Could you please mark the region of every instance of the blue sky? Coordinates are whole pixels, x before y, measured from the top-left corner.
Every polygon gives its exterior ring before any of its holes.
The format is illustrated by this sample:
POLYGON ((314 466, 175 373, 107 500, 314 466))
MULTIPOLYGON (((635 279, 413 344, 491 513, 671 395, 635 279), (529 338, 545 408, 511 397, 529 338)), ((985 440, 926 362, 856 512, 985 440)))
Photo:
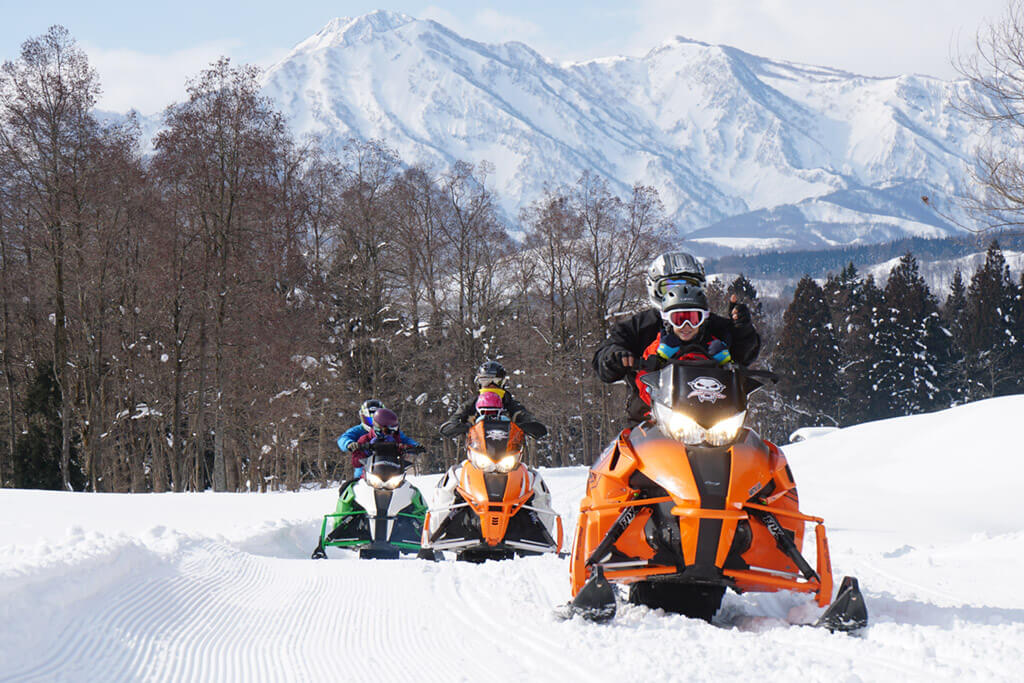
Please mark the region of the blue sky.
POLYGON ((16 58, 21 42, 57 23, 66 26, 83 46, 101 75, 104 91, 102 107, 121 111, 133 105, 148 114, 182 96, 184 80, 221 55, 267 67, 334 17, 359 15, 380 8, 401 11, 417 17, 434 19, 465 36, 483 42, 522 41, 555 60, 574 60, 621 54, 640 55, 675 35, 730 45, 764 56, 828 65, 870 75, 888 75, 913 72, 952 78, 949 62, 950 49, 966 49, 979 26, 1003 13, 1007 0, 741 0, 597 0, 566 2, 527 0, 510 3, 430 1, 251 1, 181 0, 158 2, 111 0, 26 2, 22 0, 0 0, 0 59, 16 58))

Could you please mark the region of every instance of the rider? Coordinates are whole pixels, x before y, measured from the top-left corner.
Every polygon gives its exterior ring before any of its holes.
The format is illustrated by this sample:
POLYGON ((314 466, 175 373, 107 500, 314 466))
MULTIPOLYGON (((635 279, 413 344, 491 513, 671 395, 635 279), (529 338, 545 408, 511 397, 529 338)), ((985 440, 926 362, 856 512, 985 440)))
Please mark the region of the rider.
POLYGON ((399 428, 398 417, 393 411, 385 408, 378 408, 373 415, 371 430, 356 441, 356 447, 352 452, 352 463, 356 480, 363 475, 364 463, 372 449, 364 447, 384 443, 391 443, 397 445, 399 453, 412 453, 424 451, 422 446, 402 433, 399 428))
POLYGON ((477 416, 477 400, 487 393, 493 393, 500 398, 506 415, 528 435, 538 438, 544 437, 547 433, 547 428, 522 406, 507 389, 509 379, 505 369, 498 361, 487 361, 478 368, 474 381, 479 388, 478 395, 467 401, 444 423, 438 429, 443 436, 452 437, 466 433, 477 416))
MULTIPOLYGON (((403 469, 410 464, 403 458, 405 453, 423 452, 423 447, 417 444, 410 445, 402 441, 401 433, 398 427, 398 417, 394 412, 379 406, 374 413, 370 431, 359 438, 356 449, 353 453, 353 464, 361 474, 364 462, 372 455, 378 456, 370 460, 368 466, 375 470, 381 469, 394 471, 396 466, 403 469), (380 444, 392 444, 391 457, 376 447, 380 444)), ((335 535, 349 516, 363 509, 357 500, 357 485, 362 477, 358 476, 341 484, 331 535, 327 535, 327 540, 333 540, 335 535)), ((410 484, 412 489, 411 514, 421 519, 425 517, 428 507, 421 493, 415 486, 410 484)), ((326 557, 322 543, 314 550, 312 557, 317 560, 326 557)))
MULTIPOLYGON (((372 431, 374 413, 385 407, 379 399, 368 399, 361 404, 359 411, 360 423, 352 427, 342 434, 337 440, 338 448, 344 452, 351 452, 357 450, 359 439, 372 431)), ((419 446, 416 441, 400 433, 401 442, 411 446, 419 446)), ((357 466, 353 457, 353 465, 355 469, 354 475, 357 480, 362 474, 362 466, 357 466)))
MULTIPOLYGON (((540 473, 532 468, 527 468, 528 478, 528 485, 535 493, 529 502, 530 506, 547 514, 540 517, 534 515, 534 519, 545 525, 550 534, 554 534, 554 520, 556 516, 551 505, 551 494, 540 473)), ((440 509, 450 509, 456 502, 457 495, 456 491, 462 476, 464 462, 451 467, 438 483, 434 496, 434 504, 440 509)), ((482 389, 473 405, 474 414, 481 418, 500 419, 507 415, 504 399, 509 398, 507 393, 502 394, 482 389)), ((444 436, 454 436, 465 432, 469 427, 469 423, 448 421, 440 428, 444 436)), ((517 423, 526 434, 529 428, 540 428, 545 431, 540 436, 546 435, 546 428, 538 422, 522 421, 517 423)), ((445 516, 439 515, 431 518, 431 528, 427 531, 432 535, 440 526, 445 516)), ((520 417, 526 411, 520 411, 520 417)))
POLYGON ((631 393, 627 405, 627 414, 631 424, 642 422, 650 412, 638 385, 639 359, 657 355, 664 359, 684 357, 696 353, 724 364, 733 361, 743 365, 749 364, 757 357, 760 347, 760 338, 753 326, 748 307, 732 295, 729 307, 730 319, 710 313, 703 288, 705 281, 704 269, 697 259, 687 252, 678 251, 660 254, 649 267, 646 281, 651 307, 612 327, 607 340, 595 352, 592 364, 602 382, 611 383, 628 377, 631 393))

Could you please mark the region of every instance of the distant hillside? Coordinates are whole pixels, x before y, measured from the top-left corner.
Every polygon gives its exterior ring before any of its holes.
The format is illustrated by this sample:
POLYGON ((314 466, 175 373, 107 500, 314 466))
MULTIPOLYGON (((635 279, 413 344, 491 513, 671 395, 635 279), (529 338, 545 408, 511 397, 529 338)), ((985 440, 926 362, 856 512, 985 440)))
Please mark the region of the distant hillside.
POLYGON ((959 266, 967 282, 992 239, 997 239, 1007 258, 1011 271, 1016 274, 1021 272, 1024 249, 1024 231, 1005 231, 997 233, 990 232, 940 239, 908 238, 879 244, 852 246, 822 250, 778 251, 742 256, 729 256, 705 259, 705 269, 708 274, 720 274, 722 280, 730 280, 740 273, 751 279, 762 293, 769 296, 785 296, 799 278, 806 275, 820 280, 838 272, 851 262, 863 274, 872 273, 878 282, 884 282, 891 268, 899 257, 909 252, 919 260, 922 274, 936 295, 943 296, 955 269, 959 266))

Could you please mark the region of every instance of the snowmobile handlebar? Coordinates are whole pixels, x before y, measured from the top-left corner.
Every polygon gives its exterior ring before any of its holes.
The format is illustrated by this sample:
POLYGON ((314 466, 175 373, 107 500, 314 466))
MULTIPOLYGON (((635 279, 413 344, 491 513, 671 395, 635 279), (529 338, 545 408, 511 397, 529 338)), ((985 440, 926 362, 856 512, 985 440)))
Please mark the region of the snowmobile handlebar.
POLYGON ((719 366, 718 362, 712 359, 666 359, 659 356, 653 355, 640 361, 638 365, 639 369, 654 372, 658 371, 668 365, 683 366, 703 368, 713 368, 724 367, 744 377, 768 380, 776 384, 779 380, 779 375, 769 370, 759 370, 733 363, 726 366, 719 366))
POLYGON ((379 449, 383 451, 388 449, 382 447, 396 448, 401 453, 417 454, 426 452, 426 448, 421 445, 414 446, 406 444, 384 443, 376 444, 370 443, 360 445, 359 450, 371 454, 376 453, 379 449))

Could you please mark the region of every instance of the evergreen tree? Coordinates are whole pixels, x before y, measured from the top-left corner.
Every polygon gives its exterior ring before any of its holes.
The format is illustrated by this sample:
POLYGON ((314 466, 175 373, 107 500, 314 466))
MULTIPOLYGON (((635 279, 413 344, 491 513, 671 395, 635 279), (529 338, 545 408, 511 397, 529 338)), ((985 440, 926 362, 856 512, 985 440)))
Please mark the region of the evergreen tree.
POLYGON ((711 311, 720 315, 726 315, 728 308, 728 298, 725 289, 720 280, 715 279, 708 281, 705 287, 705 291, 711 311))
POLYGON ((879 340, 893 362, 888 366, 883 385, 890 390, 889 414, 906 415, 919 413, 949 403, 942 390, 950 361, 950 340, 942 327, 937 304, 919 271, 916 259, 908 252, 891 271, 885 291, 886 319, 879 332, 882 336, 879 340))
POLYGON ((981 391, 972 398, 1011 394, 1019 390, 1021 365, 1020 342, 1015 334, 1018 324, 1014 317, 1017 288, 1010 278, 1009 270, 997 241, 993 240, 987 251, 985 263, 974 273, 967 291, 966 306, 962 329, 969 381, 981 391))
POLYGON ((833 316, 834 327, 837 335, 837 339, 841 339, 849 333, 847 326, 851 314, 858 307, 862 283, 856 268, 852 261, 840 271, 839 276, 830 274, 823 289, 829 306, 833 316))
POLYGON ((953 404, 961 403, 968 400, 971 392, 966 364, 966 338, 964 334, 964 323, 967 310, 967 290, 964 284, 961 271, 958 267, 954 273, 950 288, 950 292, 942 308, 943 329, 950 338, 949 367, 945 382, 945 392, 953 404))
POLYGON ((833 331, 832 318, 821 287, 810 276, 804 276, 797 285, 793 300, 784 315, 784 323, 775 355, 776 361, 775 368, 781 375, 779 390, 792 406, 805 413, 817 424, 835 424, 836 402, 839 395, 838 373, 839 352, 833 331))
POLYGON ((730 296, 735 294, 740 301, 744 301, 748 306, 755 323, 755 326, 762 327, 758 324, 762 317, 762 304, 759 298, 757 290, 753 283, 741 273, 740 273, 727 288, 726 294, 730 296))
MULTIPOLYGON (((14 487, 19 488, 30 488, 59 490, 63 489, 61 467, 61 421, 59 412, 61 407, 61 393, 50 362, 39 364, 35 378, 28 392, 24 406, 28 429, 18 438, 14 453, 14 487)), ((77 454, 72 447, 71 456, 70 481, 73 488, 80 491, 84 488, 84 479, 77 460, 77 454)))
POLYGON ((844 348, 841 370, 843 395, 849 409, 845 415, 845 424, 853 424, 882 418, 888 415, 888 393, 880 388, 887 370, 887 352, 883 345, 888 336, 883 323, 886 317, 886 309, 883 291, 875 284, 873 276, 869 275, 860 286, 856 305, 850 313, 848 328, 849 332, 844 348))
POLYGON ((840 352, 840 385, 842 389, 837 405, 840 423, 847 423, 850 409, 850 400, 845 386, 848 382, 848 377, 844 370, 857 355, 856 350, 851 348, 851 336, 855 329, 854 314, 859 309, 863 296, 863 284, 854 265, 851 261, 838 275, 830 274, 823 288, 824 295, 832 315, 833 329, 840 352))

